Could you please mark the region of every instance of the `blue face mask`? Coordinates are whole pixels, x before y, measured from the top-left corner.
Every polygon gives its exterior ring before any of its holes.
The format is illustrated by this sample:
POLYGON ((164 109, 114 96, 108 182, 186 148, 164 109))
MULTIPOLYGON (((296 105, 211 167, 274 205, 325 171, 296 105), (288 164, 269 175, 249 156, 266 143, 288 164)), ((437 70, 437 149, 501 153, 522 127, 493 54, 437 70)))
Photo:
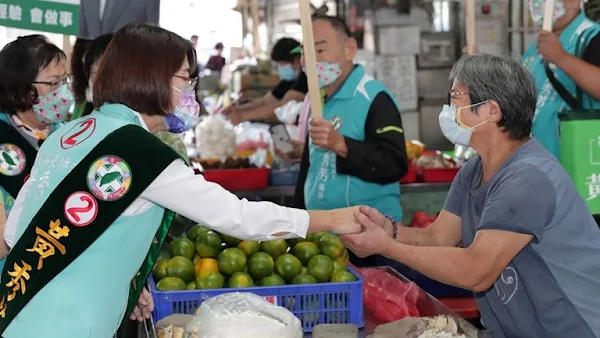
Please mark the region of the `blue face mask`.
POLYGON ((181 89, 173 87, 176 90, 180 92, 180 101, 177 107, 169 114, 164 117, 164 121, 168 131, 172 133, 182 133, 187 131, 194 127, 199 121, 200 107, 196 99, 194 90, 189 88, 181 89))
POLYGON ((297 77, 297 71, 293 68, 291 64, 287 64, 285 65, 281 65, 277 67, 278 73, 281 80, 290 81, 294 81, 297 77))

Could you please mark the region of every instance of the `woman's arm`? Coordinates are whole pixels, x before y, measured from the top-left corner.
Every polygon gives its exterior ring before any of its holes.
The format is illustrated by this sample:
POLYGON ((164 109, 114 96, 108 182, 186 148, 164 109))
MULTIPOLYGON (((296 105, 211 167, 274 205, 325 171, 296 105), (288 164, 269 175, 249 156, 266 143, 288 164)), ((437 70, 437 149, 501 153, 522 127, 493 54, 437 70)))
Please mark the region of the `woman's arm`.
POLYGON ((194 175, 192 170, 187 167, 180 161, 175 161, 165 169, 149 187, 142 193, 141 197, 178 213, 198 223, 205 224, 215 230, 241 239, 264 240, 279 238, 285 238, 306 237, 307 232, 332 231, 338 233, 355 233, 360 231, 360 227, 354 218, 354 213, 358 208, 348 208, 329 211, 306 211, 284 207, 268 202, 252 202, 239 198, 217 184, 208 182, 200 175, 194 175))

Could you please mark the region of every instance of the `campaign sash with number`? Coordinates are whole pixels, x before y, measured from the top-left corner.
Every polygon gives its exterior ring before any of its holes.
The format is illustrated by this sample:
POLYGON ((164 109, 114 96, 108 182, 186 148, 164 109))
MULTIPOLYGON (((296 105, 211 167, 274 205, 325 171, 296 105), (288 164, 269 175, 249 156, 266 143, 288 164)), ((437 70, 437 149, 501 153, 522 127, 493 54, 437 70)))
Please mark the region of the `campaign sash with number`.
POLYGON ((14 127, 3 121, 0 121, 0 185, 15 199, 31 171, 35 159, 38 152, 14 127))
MULTIPOLYGON (((114 131, 92 149, 83 159, 57 186, 36 214, 7 257, 0 279, 0 336, 11 322, 36 294, 98 239, 167 166, 180 157, 175 151, 142 128, 134 125, 127 125, 114 131), (122 171, 105 171, 90 179, 90 171, 100 172, 96 166, 105 160, 126 167, 129 175, 121 175, 122 171), (95 184, 106 187, 105 192, 113 185, 122 190, 116 199, 103 199, 95 184), (83 223, 81 216, 92 207, 96 208, 93 220, 87 224, 83 223), (75 196, 88 207, 69 208, 66 202, 75 196)), ((145 260, 132 284, 128 301, 127 315, 131 312, 155 261, 166 236, 173 216, 173 212, 165 211, 165 215, 145 260)))

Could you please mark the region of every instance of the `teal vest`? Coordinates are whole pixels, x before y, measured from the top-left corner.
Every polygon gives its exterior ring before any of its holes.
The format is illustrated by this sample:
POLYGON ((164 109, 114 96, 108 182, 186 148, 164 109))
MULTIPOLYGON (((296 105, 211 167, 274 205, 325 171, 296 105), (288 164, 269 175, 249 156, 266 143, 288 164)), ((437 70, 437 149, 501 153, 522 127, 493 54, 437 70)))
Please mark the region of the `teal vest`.
MULTIPOLYGON (((336 154, 331 151, 326 151, 316 146, 310 140, 309 147, 309 160, 310 164, 304 188, 305 202, 308 210, 328 210, 350 206, 365 205, 378 209, 382 213, 398 220, 402 219, 402 209, 400 203, 400 183, 382 185, 374 183, 370 183, 353 176, 338 174, 336 167, 336 154)), ((339 126, 339 132, 343 135, 363 142, 365 138, 365 125, 369 109, 372 102, 379 93, 385 92, 392 96, 382 84, 367 74, 362 66, 356 66, 337 93, 325 102, 323 109, 323 118, 331 121, 335 126, 339 126)))
MULTIPOLYGON (((36 337, 60 338, 67 337, 96 337, 101 338, 112 337, 117 330, 126 310, 131 283, 147 255, 150 246, 163 218, 165 211, 161 206, 150 204, 147 209, 142 209, 138 215, 123 214, 85 251, 42 289, 35 296, 11 323, 3 334, 3 338, 36 337)), ((20 238, 27 226, 53 190, 80 161, 101 141, 110 133, 123 126, 131 124, 141 126, 139 119, 127 106, 110 103, 86 118, 95 117, 96 125, 94 132, 86 131, 77 137, 87 139, 79 144, 66 150, 61 147, 61 135, 71 130, 82 119, 71 122, 47 139, 41 148, 31 173, 31 177, 23 188, 28 197, 18 224, 16 239, 20 238)))
MULTIPOLYGON (((533 75, 538 92, 538 96, 532 131, 535 138, 549 151, 560 160, 559 129, 558 113, 570 109, 569 105, 561 98, 547 78, 542 57, 537 53, 537 44, 533 43, 523 56, 522 61, 525 66, 529 68, 533 75)), ((587 18, 583 12, 573 20, 561 34, 559 38, 563 47, 567 53, 580 57, 577 53, 576 49, 579 40, 580 49, 579 53, 583 52, 590 42, 600 31, 600 25, 587 18)), ((552 66, 556 79, 576 98, 576 83, 562 70, 552 66)), ((600 101, 595 99, 586 93, 583 93, 583 108, 600 108, 600 101)))

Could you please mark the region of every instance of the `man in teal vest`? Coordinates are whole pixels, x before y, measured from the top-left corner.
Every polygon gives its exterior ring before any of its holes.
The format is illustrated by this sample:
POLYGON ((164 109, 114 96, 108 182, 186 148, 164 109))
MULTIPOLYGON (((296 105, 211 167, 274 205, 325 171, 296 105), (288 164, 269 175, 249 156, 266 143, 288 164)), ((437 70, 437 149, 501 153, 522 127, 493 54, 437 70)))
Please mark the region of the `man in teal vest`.
MULTIPOLYGON (((327 16, 314 16, 313 27, 319 85, 324 95, 323 118, 312 118, 310 137, 305 153, 309 160, 305 162, 306 178, 304 186, 305 205, 308 210, 329 209, 359 205, 368 205, 397 220, 402 220, 402 210, 400 206, 400 189, 399 180, 405 175, 408 165, 402 122, 397 104, 385 87, 365 72, 362 66, 354 64, 353 60, 358 46, 344 22, 338 18, 327 16)), ((353 262, 357 264, 374 265, 374 258, 360 262, 352 257, 353 262)))
MULTIPOLYGON (((537 42, 533 43, 523 57, 523 62, 530 70, 534 76, 538 93, 538 98, 532 132, 536 139, 555 156, 560 159, 558 112, 572 109, 549 80, 545 67, 545 62, 549 63, 549 67, 556 79, 575 99, 577 88, 581 89, 583 96, 583 108, 600 108, 600 29, 600 25, 587 18, 584 12, 580 10, 580 0, 557 0, 554 11, 553 20, 553 32, 542 31, 539 35, 537 42)), ((533 21, 541 26, 543 20, 544 0, 529 0, 529 7, 533 21)))

